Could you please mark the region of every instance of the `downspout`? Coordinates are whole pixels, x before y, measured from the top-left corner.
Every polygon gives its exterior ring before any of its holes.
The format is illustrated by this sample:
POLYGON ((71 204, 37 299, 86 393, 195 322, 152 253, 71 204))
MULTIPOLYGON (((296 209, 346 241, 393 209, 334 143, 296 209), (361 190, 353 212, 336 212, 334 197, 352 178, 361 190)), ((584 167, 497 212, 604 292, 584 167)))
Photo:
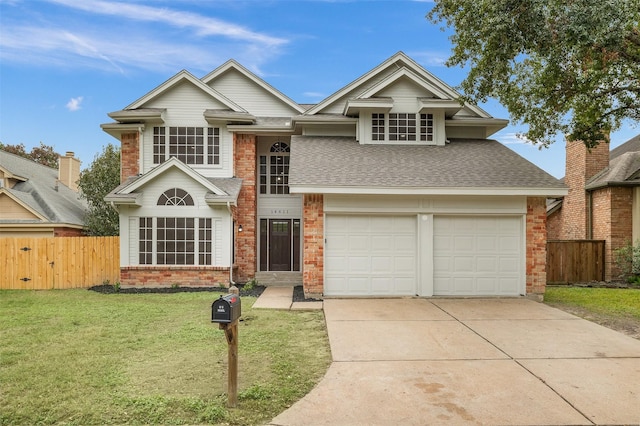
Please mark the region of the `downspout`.
POLYGON ((592 191, 587 190, 587 233, 586 237, 590 240, 593 239, 593 200, 592 191))
POLYGON ((232 212, 229 200, 227 202, 227 209, 228 209, 231 221, 230 244, 230 263, 229 278, 230 286, 234 286, 237 284, 233 280, 233 272, 234 250, 234 236, 235 226, 233 220, 232 212))

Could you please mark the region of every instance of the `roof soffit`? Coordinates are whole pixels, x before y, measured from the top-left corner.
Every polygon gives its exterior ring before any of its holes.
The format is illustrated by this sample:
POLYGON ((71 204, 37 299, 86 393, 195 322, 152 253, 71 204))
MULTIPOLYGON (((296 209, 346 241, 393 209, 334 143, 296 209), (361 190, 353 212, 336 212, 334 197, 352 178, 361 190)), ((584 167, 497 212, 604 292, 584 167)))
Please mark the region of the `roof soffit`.
POLYGON ((153 169, 149 172, 120 189, 118 193, 124 195, 129 194, 165 173, 170 169, 175 168, 181 171, 185 174, 216 195, 225 196, 227 194, 203 176, 176 158, 172 156, 171 158, 153 169))
POLYGON ((236 61, 231 59, 201 79, 202 82, 209 87, 213 87, 215 80, 224 74, 231 71, 236 71, 266 91, 274 97, 296 111, 300 113, 304 112, 304 108, 252 72, 236 61))
POLYGON ((154 89, 125 108, 125 110, 135 109, 144 107, 145 104, 170 90, 174 87, 184 82, 189 82, 233 111, 242 112, 246 112, 245 110, 223 95, 194 76, 186 70, 183 70, 178 73, 154 89))

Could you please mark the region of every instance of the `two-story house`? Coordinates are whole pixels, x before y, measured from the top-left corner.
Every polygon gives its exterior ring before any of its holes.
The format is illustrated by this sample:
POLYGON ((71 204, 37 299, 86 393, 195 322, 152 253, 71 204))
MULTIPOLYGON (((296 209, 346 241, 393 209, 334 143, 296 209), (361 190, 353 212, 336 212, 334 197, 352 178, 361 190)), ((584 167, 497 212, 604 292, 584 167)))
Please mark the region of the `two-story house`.
POLYGON ((326 296, 539 295, 545 291, 545 198, 566 195, 564 184, 489 137, 506 126, 507 120, 494 118, 477 106, 459 103, 459 94, 401 51, 316 105, 299 105, 233 60, 227 62, 199 80, 184 70, 120 111, 108 114, 115 121, 101 127, 122 142, 122 184, 106 197, 120 212, 121 246, 121 282, 122 286, 216 285, 258 277, 258 281, 301 282, 307 295, 326 296))

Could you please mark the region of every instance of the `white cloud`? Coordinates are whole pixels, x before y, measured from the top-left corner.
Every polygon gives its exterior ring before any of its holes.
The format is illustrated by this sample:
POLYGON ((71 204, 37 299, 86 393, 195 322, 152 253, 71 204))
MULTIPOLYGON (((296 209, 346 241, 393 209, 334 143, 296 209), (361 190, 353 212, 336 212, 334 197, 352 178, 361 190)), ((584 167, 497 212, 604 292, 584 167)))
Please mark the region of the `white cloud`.
POLYGON ((327 96, 325 94, 318 92, 305 92, 304 91, 303 96, 310 98, 317 99, 323 99, 327 96))
POLYGON ((83 96, 78 96, 80 97, 71 98, 67 104, 66 103, 66 108, 70 111, 76 111, 80 109, 81 109, 81 104, 83 100, 83 96))
POLYGON ((520 144, 518 145, 528 144, 534 146, 532 142, 519 133, 514 133, 499 133, 493 137, 502 143, 507 145, 514 144, 520 144))
POLYGON ((446 66, 445 63, 449 57, 449 53, 447 52, 425 50, 427 51, 409 52, 408 51, 408 55, 427 67, 442 67, 446 66))
POLYGON ((0 39, 0 60, 6 63, 12 62, 50 67, 99 69, 108 72, 126 73, 134 69, 139 69, 164 73, 186 68, 196 72, 208 72, 228 58, 233 57, 258 74, 262 65, 279 55, 281 47, 287 44, 288 40, 253 31, 245 27, 195 13, 120 2, 96 1, 48 0, 65 8, 54 14, 47 16, 47 20, 34 21, 8 20, 4 22, 0 39), (107 21, 84 16, 73 16, 72 11, 110 17, 107 21), (136 20, 141 24, 130 24, 136 20))
POLYGON ((189 28, 195 31, 199 36, 220 36, 252 42, 270 46, 275 46, 285 44, 287 40, 252 31, 242 26, 190 12, 186 12, 164 8, 159 8, 143 5, 120 2, 83 0, 50 0, 51 2, 87 12, 97 14, 114 16, 132 20, 158 22, 181 28, 189 28))

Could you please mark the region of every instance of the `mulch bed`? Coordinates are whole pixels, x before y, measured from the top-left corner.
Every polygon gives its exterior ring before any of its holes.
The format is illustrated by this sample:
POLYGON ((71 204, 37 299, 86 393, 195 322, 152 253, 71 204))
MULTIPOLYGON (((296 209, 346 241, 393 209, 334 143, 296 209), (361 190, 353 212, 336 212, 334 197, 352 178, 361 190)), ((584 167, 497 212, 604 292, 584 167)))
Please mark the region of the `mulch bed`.
MULTIPOLYGON (((117 289, 112 285, 104 284, 102 285, 98 285, 88 288, 88 290, 106 294, 113 294, 117 293, 124 294, 128 294, 171 293, 194 292, 228 293, 228 288, 222 287, 162 287, 152 288, 148 287, 140 288, 121 288, 117 289)), ((245 290, 243 284, 237 284, 237 286, 240 291, 240 296, 248 296, 259 297, 266 287, 258 285, 251 287, 245 290)))

